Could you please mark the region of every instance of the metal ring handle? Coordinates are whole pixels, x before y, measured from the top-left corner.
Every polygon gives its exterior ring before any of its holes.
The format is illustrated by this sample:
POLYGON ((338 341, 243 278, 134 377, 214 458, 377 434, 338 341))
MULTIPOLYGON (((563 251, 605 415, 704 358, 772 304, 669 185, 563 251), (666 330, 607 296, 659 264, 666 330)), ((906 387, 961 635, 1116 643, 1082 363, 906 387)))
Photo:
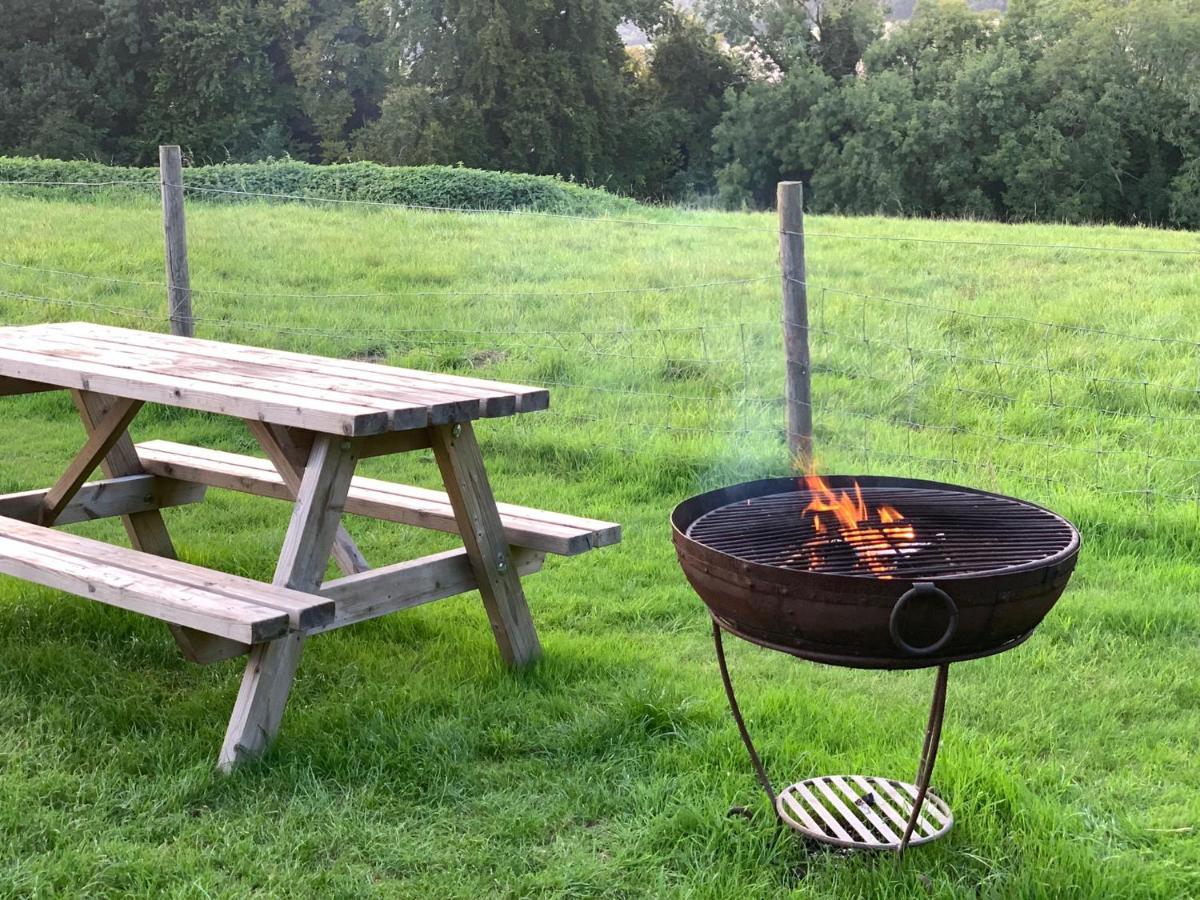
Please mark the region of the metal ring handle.
POLYGON ((889 621, 889 632, 894 643, 902 651, 912 656, 928 656, 943 648, 954 636, 957 631, 959 619, 959 611, 953 599, 945 592, 929 582, 916 582, 911 589, 902 595, 894 605, 889 621), (910 601, 920 596, 928 596, 940 600, 948 613, 949 619, 945 632, 936 642, 923 647, 915 647, 906 642, 900 635, 899 630, 900 617, 910 601))

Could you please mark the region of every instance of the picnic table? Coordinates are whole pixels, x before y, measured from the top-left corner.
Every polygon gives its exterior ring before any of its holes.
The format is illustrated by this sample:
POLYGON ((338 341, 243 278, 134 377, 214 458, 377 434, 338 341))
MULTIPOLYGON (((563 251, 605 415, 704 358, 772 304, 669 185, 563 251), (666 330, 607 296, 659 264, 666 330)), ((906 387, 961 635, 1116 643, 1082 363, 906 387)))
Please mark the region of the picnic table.
POLYGON ((53 487, 0 496, 0 572, 166 621, 185 657, 200 664, 249 655, 218 763, 225 771, 261 753, 278 731, 303 645, 309 636, 476 589, 480 592, 503 660, 516 667, 539 656, 540 646, 519 577, 539 570, 546 554, 571 555, 620 541, 619 525, 495 502, 473 426, 474 420, 547 409, 548 392, 540 388, 83 323, 0 327, 0 396, 63 389, 70 391, 87 437, 53 487), (271 585, 179 561, 160 510, 201 501, 211 486, 295 503, 271 585), (126 429, 145 402, 243 418, 265 458, 158 440, 135 445, 126 429), (461 535, 463 548, 371 568, 342 524, 343 512, 461 535), (359 459, 432 448, 446 491, 442 492, 354 476, 359 459), (54 526, 121 516, 133 550, 54 530, 54 526), (344 576, 324 580, 331 554, 344 576), (98 467, 105 477, 87 481, 98 467))

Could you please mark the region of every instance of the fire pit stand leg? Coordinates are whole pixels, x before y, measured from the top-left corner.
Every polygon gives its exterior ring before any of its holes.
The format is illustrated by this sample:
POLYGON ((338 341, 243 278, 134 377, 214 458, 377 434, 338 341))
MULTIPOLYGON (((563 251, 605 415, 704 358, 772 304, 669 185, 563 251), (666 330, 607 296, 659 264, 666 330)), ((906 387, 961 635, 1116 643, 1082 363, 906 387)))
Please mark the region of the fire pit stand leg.
POLYGON ((713 620, 712 625, 714 642, 719 669, 730 708, 741 737, 755 770, 758 779, 770 801, 772 810, 778 820, 777 796, 749 734, 738 704, 729 674, 723 646, 722 631, 717 621, 713 620))
POLYGON ((928 789, 939 747, 947 692, 948 663, 939 666, 915 785, 886 778, 855 775, 815 777, 787 786, 781 794, 776 792, 750 736, 735 695, 724 652, 722 626, 714 616, 712 627, 717 660, 730 709, 759 781, 771 803, 777 821, 817 842, 855 849, 896 850, 900 859, 910 843, 922 844, 944 835, 953 824, 953 816, 946 802, 928 789))
POLYGON ((904 854, 915 828, 923 807, 938 752, 946 699, 949 664, 941 664, 938 669, 933 698, 916 780, 917 793, 907 825, 897 851, 900 858, 904 854))

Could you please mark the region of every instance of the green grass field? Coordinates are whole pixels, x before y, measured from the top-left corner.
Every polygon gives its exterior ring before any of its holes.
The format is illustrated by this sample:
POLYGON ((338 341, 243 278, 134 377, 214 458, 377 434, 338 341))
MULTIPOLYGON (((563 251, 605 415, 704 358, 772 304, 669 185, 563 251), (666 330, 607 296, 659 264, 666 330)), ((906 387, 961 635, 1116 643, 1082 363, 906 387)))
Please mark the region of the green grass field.
MULTIPOLYGON (((655 225, 294 205, 192 203, 188 223, 199 335, 550 385, 551 412, 479 426, 499 499, 623 522, 623 544, 573 559, 553 559, 525 584, 546 651, 542 663, 516 675, 502 669, 480 603, 470 595, 336 632, 308 645, 279 741, 263 761, 224 779, 212 767, 242 670, 236 661, 202 669, 183 662, 165 627, 144 618, 7 579, 0 586, 0 888, 5 896, 440 896, 1200 897, 1200 464, 1200 256, 856 241, 835 234, 1200 250, 1197 235, 1116 229, 811 217, 808 223, 818 455, 824 471, 921 475, 1015 493, 1055 506, 1084 531, 1085 549, 1070 589, 1031 641, 1014 652, 952 668, 944 742, 934 782, 957 813, 950 837, 896 860, 814 850, 775 829, 724 703, 704 611, 675 564, 666 517, 677 500, 706 487, 786 470, 775 224, 771 216, 645 210, 655 225)), ((868 673, 817 667, 737 643, 729 654, 749 722, 777 782, 845 770, 912 777, 933 673, 868 673)), ((93 202, 0 197, 0 262, 134 281, 162 281, 160 217, 153 199, 112 195, 93 202)), ((0 319, 7 324, 79 319, 163 330, 163 289, 0 265, 0 319)), ((289 512, 284 505, 213 491, 204 503, 165 514, 184 559, 269 579, 289 512)), ((67 397, 4 398, 2 491, 49 485, 82 439, 67 397)), ((251 437, 233 420, 148 408, 133 425, 135 439, 167 438, 250 452, 251 437)), ((347 524, 369 558, 388 562, 450 546, 440 535, 350 518, 347 524)), ((362 466, 367 473, 432 485, 437 470, 427 453, 362 466)), ((80 532, 120 540, 120 525, 103 521, 80 532)))

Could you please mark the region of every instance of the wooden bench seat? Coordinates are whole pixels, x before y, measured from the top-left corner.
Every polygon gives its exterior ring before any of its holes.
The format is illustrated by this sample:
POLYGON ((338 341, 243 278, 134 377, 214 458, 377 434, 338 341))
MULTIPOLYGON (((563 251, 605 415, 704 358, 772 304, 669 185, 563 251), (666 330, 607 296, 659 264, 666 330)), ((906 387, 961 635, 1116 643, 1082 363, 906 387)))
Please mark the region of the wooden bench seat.
POLYGON ((334 619, 334 601, 128 549, 0 516, 0 573, 12 576, 244 644, 253 644, 274 640, 294 631, 306 632, 320 628, 334 619))
MULTIPOLYGON (((293 498, 285 482, 268 459, 165 441, 149 441, 136 446, 144 470, 158 476, 284 500, 293 498)), ((510 545, 553 554, 569 556, 620 542, 621 532, 617 524, 497 502, 505 539, 510 545)), ((454 512, 447 493, 356 476, 351 483, 344 511, 349 513, 452 533, 459 533, 454 512)))

